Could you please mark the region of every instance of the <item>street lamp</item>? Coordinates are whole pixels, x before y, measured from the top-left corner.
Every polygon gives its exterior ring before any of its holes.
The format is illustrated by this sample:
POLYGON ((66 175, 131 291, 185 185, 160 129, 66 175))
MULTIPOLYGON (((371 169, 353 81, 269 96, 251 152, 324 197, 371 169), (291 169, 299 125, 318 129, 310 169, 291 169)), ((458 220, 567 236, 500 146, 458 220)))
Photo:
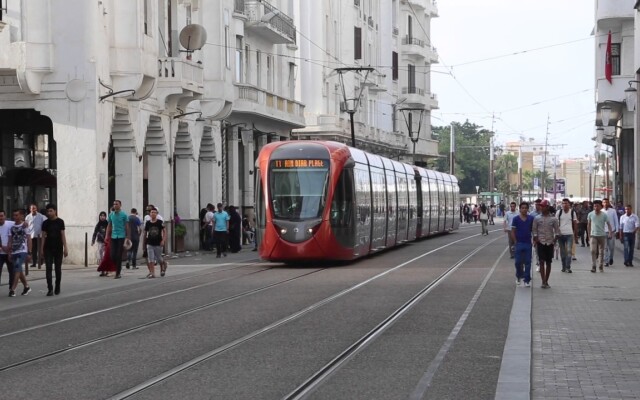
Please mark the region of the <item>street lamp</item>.
POLYGON ((636 89, 632 87, 632 83, 640 83, 640 81, 634 80, 630 80, 632 81, 628 81, 629 87, 630 88, 625 89, 625 101, 627 108, 628 111, 631 112, 635 111, 636 107, 637 99, 637 91, 636 89))
POLYGON ((413 144, 413 162, 415 165, 415 151, 416 145, 419 140, 419 136, 422 124, 424 112, 427 111, 423 108, 414 108, 409 107, 399 109, 402 113, 408 130, 408 134, 410 139, 413 144), (417 131, 414 132, 413 128, 414 124, 414 116, 418 117, 418 124, 417 131))
POLYGON ((350 72, 358 73, 363 71, 366 72, 364 76, 364 82, 366 82, 370 72, 374 71, 374 68, 370 67, 344 67, 335 69, 339 76, 339 80, 341 87, 344 107, 343 105, 343 111, 348 113, 350 117, 351 136, 352 142, 352 147, 356 147, 354 119, 354 115, 360 103, 361 98, 364 85, 360 85, 359 92, 354 89, 354 98, 347 98, 346 90, 344 80, 344 74, 350 72))
POLYGON ((479 192, 480 186, 475 186, 477 195, 477 200, 476 200, 478 203, 479 199, 479 192))

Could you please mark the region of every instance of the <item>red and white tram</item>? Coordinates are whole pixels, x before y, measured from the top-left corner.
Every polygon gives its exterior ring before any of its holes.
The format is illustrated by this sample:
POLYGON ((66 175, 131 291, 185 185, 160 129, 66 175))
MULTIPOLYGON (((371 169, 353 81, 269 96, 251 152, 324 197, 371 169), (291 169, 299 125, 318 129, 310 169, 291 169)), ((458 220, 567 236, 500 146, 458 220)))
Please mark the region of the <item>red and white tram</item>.
POLYGON ((458 181, 454 176, 406 164, 361 151, 336 142, 310 141, 287 141, 267 144, 261 151, 256 163, 256 214, 258 247, 261 258, 273 261, 352 260, 416 239, 457 229, 459 225, 458 203, 459 193, 458 181))

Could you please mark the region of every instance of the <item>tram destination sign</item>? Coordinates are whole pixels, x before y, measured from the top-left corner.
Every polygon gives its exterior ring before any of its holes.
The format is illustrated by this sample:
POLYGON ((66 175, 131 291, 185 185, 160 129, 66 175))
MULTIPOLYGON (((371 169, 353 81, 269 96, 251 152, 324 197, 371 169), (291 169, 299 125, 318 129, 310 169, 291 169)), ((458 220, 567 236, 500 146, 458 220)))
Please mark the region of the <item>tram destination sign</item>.
POLYGON ((271 165, 275 168, 282 168, 286 169, 291 168, 324 168, 328 166, 328 160, 318 159, 281 159, 279 160, 272 160, 271 165))

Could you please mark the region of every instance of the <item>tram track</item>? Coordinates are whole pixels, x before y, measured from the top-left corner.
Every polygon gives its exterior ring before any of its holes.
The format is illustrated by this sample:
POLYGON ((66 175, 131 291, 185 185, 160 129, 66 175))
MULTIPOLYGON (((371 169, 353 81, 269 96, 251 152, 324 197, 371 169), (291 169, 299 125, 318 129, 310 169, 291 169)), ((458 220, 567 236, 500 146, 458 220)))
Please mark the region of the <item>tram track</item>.
MULTIPOLYGON (((318 269, 290 278, 282 280, 277 282, 220 299, 176 313, 106 335, 83 342, 43 354, 24 360, 0 367, 0 373, 22 366, 49 359, 55 356, 77 350, 113 339, 144 330, 174 319, 182 317, 204 310, 265 291, 273 288, 308 276, 326 269, 327 268, 318 268, 318 269)), ((29 328, 1 335, 0 338, 16 335, 29 331, 37 329, 41 329, 49 326, 97 314, 99 312, 104 312, 116 309, 166 296, 187 290, 186 288, 178 291, 139 300, 105 309, 95 312, 76 317, 69 318, 47 324, 43 324, 29 328)), ((211 282, 197 286, 202 287, 238 278, 234 277, 228 279, 211 282)), ((245 275, 250 275, 266 271, 269 269, 265 269, 245 275)), ((195 289, 195 287, 189 289, 195 289)))
MULTIPOLYGON (((96 296, 84 297, 75 300, 57 303, 47 307, 24 311, 22 310, 17 314, 0 317, 0 322, 4 322, 19 318, 22 319, 36 313, 45 313, 60 308, 102 299, 106 297, 123 295, 123 294, 139 292, 140 288, 139 286, 125 288, 120 290, 101 289, 100 293, 96 296)), ((180 282, 194 279, 197 280, 221 273, 263 264, 271 264, 259 261, 248 263, 229 263, 236 266, 229 268, 220 269, 216 268, 215 270, 200 274, 192 274, 182 277, 176 277, 172 279, 158 279, 153 284, 145 286, 145 289, 152 289, 180 282)), ((201 287, 206 284, 199 285, 175 291, 156 297, 157 298, 170 294, 174 294, 201 287)), ((14 333, 0 334, 0 338, 10 335, 14 333)), ((29 330, 28 329, 15 331, 18 333, 25 332, 29 330)), ((258 271, 261 272, 272 268, 271 266, 258 271)), ((253 271, 248 274, 239 275, 238 277, 249 275, 257 271, 253 271)), ((110 307, 103 310, 110 310, 121 307, 110 307)), ((126 303, 128 305, 135 304, 135 301, 126 303)))
MULTIPOLYGON (((286 324, 299 319, 326 305, 331 303, 357 290, 370 283, 436 252, 464 241, 480 236, 480 234, 474 234, 451 242, 433 249, 399 264, 359 283, 332 295, 272 323, 216 348, 153 377, 129 389, 113 395, 110 399, 126 399, 168 380, 178 374, 203 363, 276 329, 286 324)), ((307 388, 313 388, 324 379, 324 372, 330 372, 356 354, 355 349, 362 345, 370 342, 405 313, 441 282, 459 268, 462 264, 489 244, 501 239, 501 236, 494 239, 483 243, 467 254, 409 300, 410 306, 405 305, 385 319, 381 324, 360 340, 352 345, 333 361, 323 367, 322 371, 305 382, 307 388)))

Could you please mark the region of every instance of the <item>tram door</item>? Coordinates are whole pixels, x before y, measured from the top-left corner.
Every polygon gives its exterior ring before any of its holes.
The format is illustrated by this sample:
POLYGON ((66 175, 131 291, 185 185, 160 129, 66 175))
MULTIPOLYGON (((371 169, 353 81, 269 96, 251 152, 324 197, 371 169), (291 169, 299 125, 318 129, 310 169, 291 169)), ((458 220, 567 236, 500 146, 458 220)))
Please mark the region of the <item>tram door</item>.
POLYGON ((356 200, 356 216, 357 226, 356 253, 359 255, 368 254, 371 248, 371 233, 372 211, 371 185, 368 166, 363 164, 357 163, 354 168, 354 177, 356 200))

